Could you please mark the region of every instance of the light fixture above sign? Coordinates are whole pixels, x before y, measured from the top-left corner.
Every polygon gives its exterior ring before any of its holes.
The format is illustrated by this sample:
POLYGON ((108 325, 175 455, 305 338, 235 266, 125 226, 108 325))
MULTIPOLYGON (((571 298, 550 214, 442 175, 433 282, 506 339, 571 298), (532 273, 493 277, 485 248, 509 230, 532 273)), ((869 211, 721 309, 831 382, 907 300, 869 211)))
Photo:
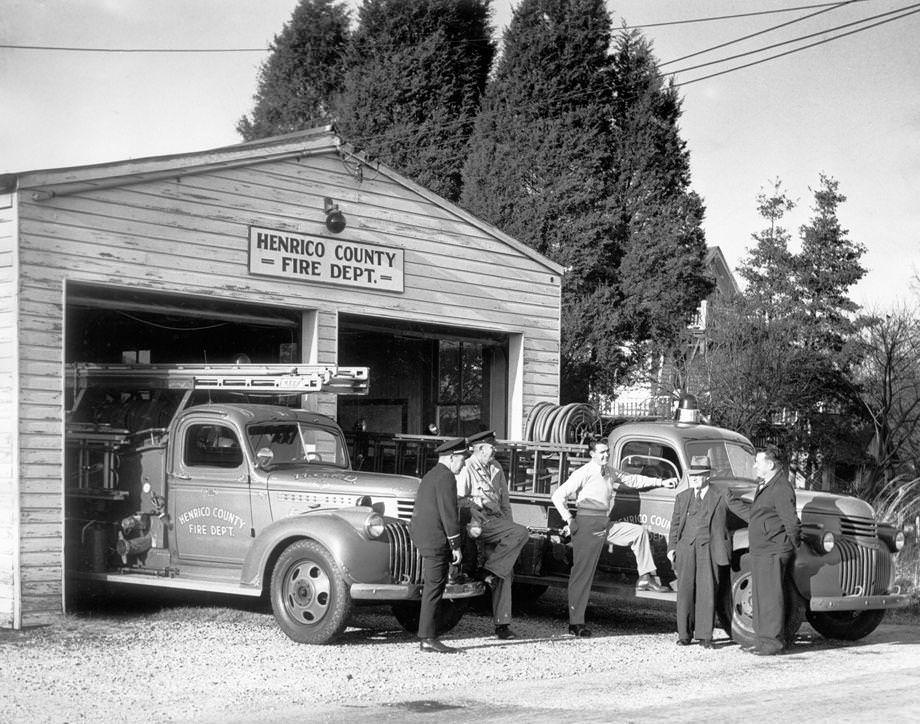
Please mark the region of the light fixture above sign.
POLYGON ((328 230, 333 233, 340 233, 346 226, 346 220, 338 205, 329 197, 324 197, 325 223, 328 230))

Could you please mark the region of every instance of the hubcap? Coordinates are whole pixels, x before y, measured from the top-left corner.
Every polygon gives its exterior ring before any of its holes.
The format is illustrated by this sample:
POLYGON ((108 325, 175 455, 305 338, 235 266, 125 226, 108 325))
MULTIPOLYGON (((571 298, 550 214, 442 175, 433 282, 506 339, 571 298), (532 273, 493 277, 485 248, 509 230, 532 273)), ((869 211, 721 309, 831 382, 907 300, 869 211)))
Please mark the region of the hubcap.
POLYGON ((290 566, 285 577, 283 592, 283 598, 289 614, 300 623, 309 624, 318 623, 328 611, 331 593, 331 583, 323 568, 314 561, 305 560, 294 563, 290 566))
POLYGON ((748 629, 753 629, 753 609, 751 585, 751 576, 748 574, 738 578, 733 585, 733 606, 735 618, 741 622, 748 629))

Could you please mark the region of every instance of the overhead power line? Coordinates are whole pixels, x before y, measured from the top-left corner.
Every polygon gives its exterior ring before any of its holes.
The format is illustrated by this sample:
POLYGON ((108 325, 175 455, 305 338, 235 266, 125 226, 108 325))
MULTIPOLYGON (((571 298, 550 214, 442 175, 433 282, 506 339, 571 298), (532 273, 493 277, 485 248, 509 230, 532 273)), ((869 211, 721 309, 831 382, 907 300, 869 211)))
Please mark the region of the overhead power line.
POLYGON ((723 48, 774 31, 840 8, 847 5, 864 0, 851 0, 848 2, 841 2, 795 19, 732 40, 691 53, 681 57, 659 63, 659 67, 668 65, 685 60, 723 48))
MULTIPOLYGON (((706 62, 669 72, 668 74, 683 73, 705 67, 738 59, 802 41, 832 32, 857 25, 861 25, 870 21, 904 12, 920 6, 919 2, 893 10, 888 11, 854 21, 765 46, 749 51, 706 62)), ((873 27, 875 25, 869 25, 862 29, 873 27)), ((801 48, 813 47, 811 44, 801 48)), ((835 37, 844 37, 845 34, 835 37)), ((897 17, 904 17, 902 14, 897 17)))
MULTIPOLYGON (((234 53, 269 52, 271 47, 217 48, 118 48, 88 47, 27 44, 1 43, 0 49, 70 52, 103 53, 234 53)), ((776 14, 819 8, 833 8, 843 4, 849 4, 857 2, 864 2, 868 0, 850 0, 846 3, 822 3, 725 15, 686 19, 643 24, 625 25, 617 26, 614 30, 625 30, 719 21, 748 17, 776 14)), ((456 42, 480 42, 491 41, 491 38, 466 38, 456 42)), ((374 47, 386 47, 386 44, 378 44, 374 47)))
MULTIPOLYGON (((825 3, 750 12, 719 16, 713 16, 700 18, 675 21, 669 21, 630 26, 621 26, 625 29, 656 27, 716 21, 782 13, 819 8, 831 7, 832 8, 841 4, 838 2, 834 3, 825 3)), ((852 2, 864 2, 867 0, 849 0, 852 2)))
POLYGON ((827 38, 796 48, 761 59, 737 66, 704 76, 686 81, 675 83, 675 87, 681 87, 756 65, 820 45, 898 20, 920 12, 920 8, 916 8, 919 3, 901 9, 915 8, 896 16, 885 19, 875 23, 827 38))

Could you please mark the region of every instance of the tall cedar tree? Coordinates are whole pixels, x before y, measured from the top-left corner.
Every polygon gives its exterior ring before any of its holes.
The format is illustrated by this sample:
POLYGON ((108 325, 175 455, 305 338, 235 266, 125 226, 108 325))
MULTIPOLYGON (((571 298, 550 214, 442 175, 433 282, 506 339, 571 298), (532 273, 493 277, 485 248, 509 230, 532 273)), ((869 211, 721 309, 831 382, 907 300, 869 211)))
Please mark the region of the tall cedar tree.
POLYGON ((866 273, 860 262, 866 247, 849 239, 847 230, 842 228, 837 217, 838 206, 847 199, 838 190, 838 182, 821 173, 819 187, 811 190, 814 196, 813 215, 809 222, 800 228, 801 248, 796 261, 796 276, 802 307, 797 316, 801 347, 807 356, 793 371, 795 377, 807 379, 809 388, 820 390, 819 396, 802 399, 795 447, 806 476, 813 477, 830 461, 855 462, 852 454, 860 448, 857 444, 859 416, 864 409, 859 402, 851 381, 857 360, 854 353, 858 347, 847 344, 860 328, 854 316, 860 307, 849 297, 850 288, 866 273))
POLYGON ((678 123, 683 110, 672 80, 665 82, 659 72, 650 44, 638 31, 621 30, 614 43, 612 76, 615 95, 613 114, 614 177, 609 202, 609 213, 614 222, 614 240, 620 252, 614 310, 617 335, 640 351, 645 344, 677 355, 684 331, 701 301, 713 291, 714 281, 705 269, 706 242, 701 226, 705 209, 699 196, 690 190, 690 163, 686 143, 680 138, 678 123))
POLYGON ((462 168, 469 138, 495 52, 491 34, 489 0, 366 0, 359 10, 359 23, 349 46, 342 94, 335 103, 337 128, 344 139, 372 158, 379 159, 423 186, 454 202, 459 198, 462 168))
POLYGON ((522 0, 504 34, 503 53, 488 88, 471 142, 463 177, 462 206, 567 268, 562 281, 562 399, 585 399, 590 385, 594 387, 607 370, 617 367, 622 356, 608 323, 618 255, 605 212, 609 172, 611 165, 609 56, 610 22, 602 0, 522 0))
POLYGON ((767 227, 753 236, 755 243, 748 251, 747 257, 739 272, 746 283, 745 295, 754 309, 758 310, 766 319, 787 319, 794 316, 794 310, 800 302, 799 290, 796 284, 795 258, 789 247, 791 235, 782 224, 783 216, 795 208, 795 202, 789 198, 780 181, 776 179, 770 192, 761 191, 757 197, 758 212, 768 223, 767 227))
POLYGON ((349 14, 344 4, 326 0, 302 0, 271 46, 271 54, 260 70, 258 89, 254 97, 255 104, 251 116, 241 117, 236 130, 247 140, 288 133, 323 124, 331 120, 330 100, 340 91, 343 73, 341 63, 349 36, 349 14))

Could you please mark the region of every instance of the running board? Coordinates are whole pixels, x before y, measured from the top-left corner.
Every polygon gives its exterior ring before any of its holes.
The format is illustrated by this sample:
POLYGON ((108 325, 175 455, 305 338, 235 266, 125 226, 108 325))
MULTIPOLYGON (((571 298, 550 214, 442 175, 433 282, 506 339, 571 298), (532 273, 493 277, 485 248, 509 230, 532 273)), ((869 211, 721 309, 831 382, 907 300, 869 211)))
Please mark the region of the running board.
MULTIPOLYGON (((677 597, 676 591, 670 590, 660 592, 644 589, 636 589, 634 583, 607 580, 602 577, 595 577, 591 588, 592 592, 612 594, 619 598, 637 598, 672 602, 676 603, 677 597)), ((568 576, 529 576, 515 573, 513 582, 531 585, 540 585, 566 588, 568 585, 568 576)))
POLYGON ((237 582, 196 578, 178 576, 172 577, 160 575, 80 572, 71 574, 73 578, 107 583, 143 586, 164 589, 186 590, 254 597, 259 597, 262 593, 261 589, 243 586, 237 582))

